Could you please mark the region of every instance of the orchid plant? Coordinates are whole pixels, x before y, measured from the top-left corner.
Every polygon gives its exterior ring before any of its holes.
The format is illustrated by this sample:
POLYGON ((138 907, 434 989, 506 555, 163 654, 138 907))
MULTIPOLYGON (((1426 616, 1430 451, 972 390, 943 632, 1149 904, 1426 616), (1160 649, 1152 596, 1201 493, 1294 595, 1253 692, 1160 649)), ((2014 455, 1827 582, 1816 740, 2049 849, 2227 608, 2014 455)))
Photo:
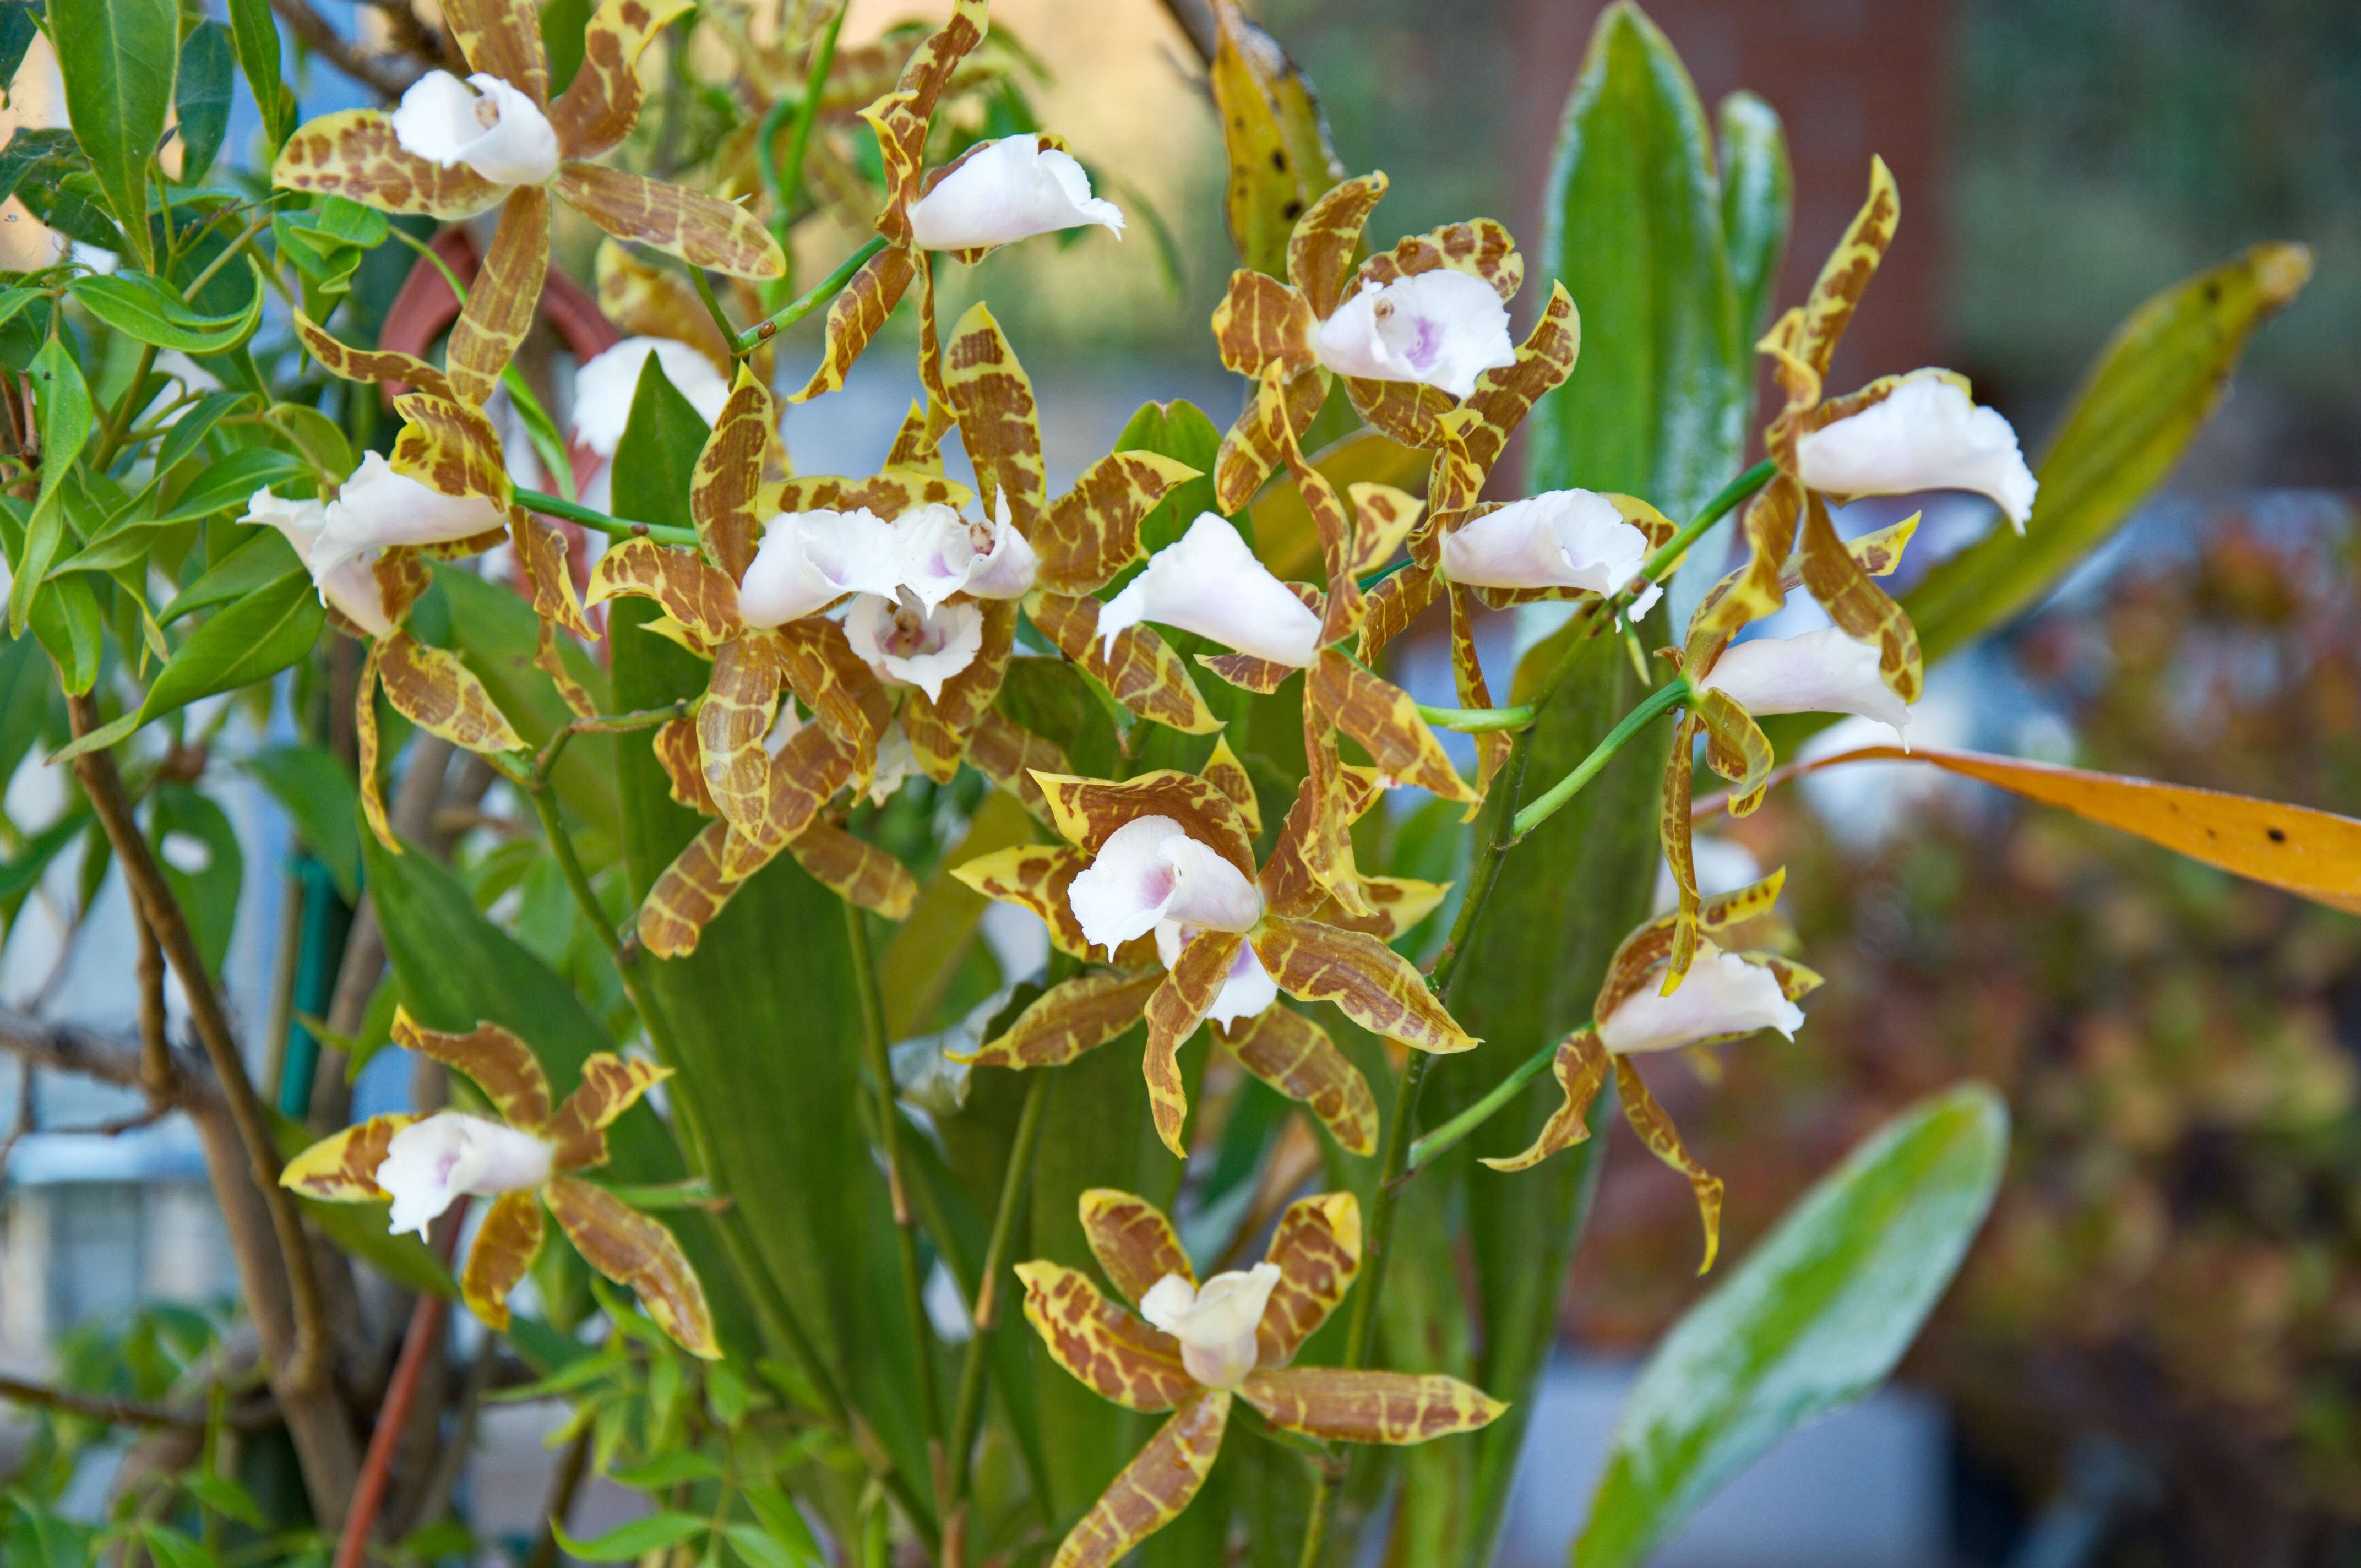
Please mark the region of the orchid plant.
MULTIPOLYGON (((1699 877, 1695 823, 1745 816, 1814 717, 1852 716, 1908 745, 1927 666, 1980 597, 1938 568, 1898 600, 1916 521, 1841 532, 1857 498, 1953 491, 1988 499, 2045 583, 2129 509, 2072 426, 2037 476, 2001 414, 1944 370, 1822 388, 1900 197, 1873 162, 1861 214, 1804 300, 1756 345, 1785 397, 1743 466, 1748 385, 1734 328, 1700 486, 1598 457, 1576 405, 1585 334, 1660 332, 1591 269, 1574 221, 1646 225, 1629 171, 1596 170, 1647 137, 1569 136, 1566 189, 1587 192, 1530 255, 1488 218, 1372 237, 1388 181, 1346 174, 1278 42, 1227 0, 1202 41, 1242 265, 1202 347, 1246 381, 1227 429, 1185 402, 1152 404, 1053 491, 1042 398, 988 299, 938 323, 938 269, 1048 236, 1111 258, 1136 194, 1039 125, 983 0, 840 49, 838 0, 608 0, 571 22, 518 0, 468 0, 397 33, 397 54, 343 53, 387 104, 298 121, 262 0, 232 0, 230 28, 154 0, 49 0, 72 124, 0 148, 9 186, 60 238, 0 295, 0 541, 12 639, 0 647, 0 759, 71 765, 54 818, 0 832, 0 912, 77 888, 74 916, 117 869, 131 897, 141 1037, 125 1052, 1 1014, 0 1046, 46 1069, 82 1069, 198 1124, 296 1486, 261 1486, 269 1455, 209 1440, 202 1482, 125 1499, 92 1551, 134 1537, 159 1562, 221 1562, 221 1517, 260 1519, 262 1494, 291 1500, 240 1560, 424 1555, 449 1486, 419 1475, 412 1429, 469 1430, 488 1387, 569 1406, 542 1561, 1336 1563, 1389 1530, 1398 1559, 1486 1561, 1555 1320, 1559 1287, 1602 1144, 1603 1094, 1690 1184, 1719 1253, 1722 1185, 1692 1153, 1635 1063, 1795 1036, 1818 982, 1776 911, 1783 875, 1732 889, 1699 877), (238 1016, 225 964, 243 860, 215 793, 250 777, 293 822, 292 886, 273 1018, 238 1016), (799 407, 914 354, 908 411, 872 474, 806 474, 789 459, 799 407), (638 1487, 652 1516, 583 1542, 566 1532, 587 1471, 638 1487), (240 69, 262 116, 263 157, 227 184, 205 183, 240 69), (412 1109, 355 1117, 337 1061, 380 1085, 386 1047, 410 1054, 412 1109), (697 101, 726 122, 688 153, 667 98, 718 53, 736 74, 697 101), (848 214, 874 232, 803 289, 792 264, 848 214), (1674 637, 1665 599, 1685 560, 1726 568, 1674 637), (391 1332, 350 1288, 356 1263, 415 1294, 391 1332), (456 1299, 490 1332, 448 1378, 443 1303, 456 1299), (1768 636, 1758 626, 1802 587, 1830 623, 1768 636), (91 39, 176 63, 160 90, 91 39)), ((1898 1249, 1876 1293, 1883 1376, 1959 1264, 2000 1157, 1999 1115, 1973 1090, 1875 1143, 1699 1313, 1841 1312, 1850 1256, 1898 1249), (1930 1157, 1849 1208, 1846 1186, 1964 1126, 1960 1168, 1930 1157), (1812 1288, 1759 1286, 1795 1247, 1829 1260, 1812 1288)), ((2361 826, 2278 806, 2002 759, 1868 747, 2017 790, 2351 909, 2361 826)), ((2301 285, 2302 253, 2264 249, 2150 322, 2097 373, 2117 442, 2143 430, 2151 483, 2195 423, 2172 400, 2213 395, 2253 324, 2301 285)), ((1689 179, 1714 228, 1711 288, 1773 273, 1784 229, 1776 119, 1756 103, 1689 179)), ((1722 1469, 1685 1492, 1609 1475, 1584 1563, 1631 1561, 1798 1409, 1746 1409, 1742 1387, 1684 1437, 1722 1469)), ((1610 7, 1569 112, 1698 118, 1662 37, 1628 5, 1610 7)))

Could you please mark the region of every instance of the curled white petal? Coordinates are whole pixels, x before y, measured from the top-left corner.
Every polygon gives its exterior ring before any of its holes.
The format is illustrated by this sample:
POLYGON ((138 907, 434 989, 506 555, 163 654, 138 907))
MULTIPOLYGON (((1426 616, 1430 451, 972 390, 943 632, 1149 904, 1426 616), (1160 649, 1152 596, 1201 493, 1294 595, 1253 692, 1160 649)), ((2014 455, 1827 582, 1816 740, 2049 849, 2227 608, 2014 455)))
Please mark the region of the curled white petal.
POLYGON ((1938 370, 1918 370, 1908 375, 1881 402, 1802 436, 1796 448, 1801 478, 1809 488, 1840 496, 1892 495, 1952 488, 1983 494, 2000 506, 2021 534, 2037 498, 2037 482, 2025 461, 2013 426, 1993 409, 1977 407, 1958 382, 1938 370))
MULTIPOLYGON (((325 600, 371 637, 385 637, 394 629, 372 568, 377 552, 372 548, 344 559, 315 583, 325 600)), ((267 487, 251 496, 248 508, 239 521, 277 528, 307 569, 311 566, 315 544, 327 522, 328 504, 317 499, 280 499, 267 487)))
POLYGON ((889 721, 877 740, 874 771, 867 794, 873 804, 882 806, 897 793, 907 780, 918 774, 920 768, 913 747, 903 727, 897 719, 889 721))
POLYGON ((1309 667, 1318 657, 1321 620, 1256 558, 1235 529, 1216 513, 1202 513, 1180 540, 1151 556, 1144 570, 1100 609, 1097 630, 1106 646, 1119 631, 1144 621, 1153 621, 1207 637, 1238 652, 1292 667, 1309 667))
POLYGON ((463 163, 485 179, 507 185, 540 184, 555 175, 561 156, 556 136, 548 117, 530 96, 500 78, 477 72, 463 82, 446 71, 434 70, 410 86, 390 116, 397 142, 405 151, 445 168, 463 163))
POLYGON ((1032 589, 1038 574, 1038 554, 1012 520, 1005 492, 995 498, 994 514, 988 520, 969 520, 966 524, 972 554, 965 584, 966 591, 984 599, 1010 599, 1021 598, 1032 589))
POLYGON ((1194 1379, 1211 1388, 1234 1388, 1254 1369, 1257 1354, 1257 1332, 1271 1294, 1282 1277, 1279 1266, 1265 1261, 1247 1270, 1219 1273, 1197 1287, 1179 1274, 1165 1275, 1138 1302, 1142 1318, 1180 1342, 1184 1367, 1194 1379))
MULTIPOLYGON (((1242 944, 1221 989, 1206 1015, 1211 1022, 1224 1025, 1258 1015, 1278 1000, 1277 984, 1256 955, 1251 943, 1242 944)), ((1153 929, 1160 959, 1168 970, 1175 966, 1184 947, 1201 935, 1197 928, 1174 920, 1159 920, 1153 929)))
POLYGON ((961 250, 1003 245, 1047 233, 1095 223, 1121 237, 1126 219, 1115 203, 1093 195, 1088 177, 1079 161, 1061 149, 1042 148, 1038 135, 1021 134, 1002 138, 973 151, 910 207, 908 214, 915 245, 928 250, 961 250))
POLYGON ((1908 706, 1879 676, 1879 650, 1832 627, 1790 638, 1756 637, 1733 644, 1723 652, 1697 687, 1721 690, 1755 716, 1801 712, 1828 712, 1858 715, 1889 725, 1900 744, 1907 745, 1908 706))
POLYGON ((972 663, 982 645, 982 611, 972 600, 948 603, 928 610, 905 589, 896 599, 866 593, 856 598, 843 623, 851 648, 883 678, 923 690, 930 701, 939 699, 943 685, 972 663))
POLYGON ((1477 587, 1582 589, 1603 595, 1620 590, 1637 575, 1650 554, 1646 535, 1603 497, 1587 490, 1566 488, 1517 500, 1472 519, 1444 538, 1441 552, 1444 575, 1453 582, 1477 587))
POLYGON ((1152 815, 1126 823, 1108 837, 1087 869, 1076 876, 1069 890, 1070 903, 1087 941, 1111 952, 1167 921, 1204 929, 1240 932, 1252 928, 1263 913, 1262 896, 1244 872, 1212 849, 1191 838, 1177 820, 1152 815))
POLYGON ((1451 269, 1437 269, 1358 290, 1319 326, 1313 347, 1323 365, 1340 374, 1359 378, 1422 383, 1463 399, 1469 395, 1482 371, 1516 363, 1507 309, 1492 287, 1480 279, 1451 269))
POLYGON ((892 598, 903 581, 900 553, 894 528, 864 508, 848 513, 825 510, 777 515, 768 521, 738 592, 741 620, 751 628, 772 628, 816 612, 851 592, 892 598))
POLYGON ((1773 972, 1701 939, 1692 968, 1671 996, 1662 996, 1654 983, 1646 983, 1621 1003, 1597 1027, 1602 1044, 1611 1053, 1626 1055, 1678 1048, 1709 1039, 1770 1028, 1790 1038, 1804 1021, 1803 1012, 1784 995, 1773 972))
POLYGON ((603 457, 611 458, 621 438, 646 360, 653 355, 670 383, 709 425, 717 419, 728 398, 730 385, 702 354, 686 343, 675 339, 638 336, 624 339, 583 363, 576 374, 571 418, 575 437, 603 457))
POLYGON ((390 1226, 394 1234, 423 1230, 461 1194, 491 1195, 537 1187, 550 1176, 554 1150, 550 1143, 518 1129, 484 1118, 445 1110, 396 1132, 372 1179, 393 1198, 390 1226))
POLYGON ((327 508, 308 564, 314 582, 323 585, 339 566, 373 550, 397 546, 441 543, 468 539, 505 526, 505 512, 490 499, 482 496, 449 497, 393 470, 381 453, 370 452, 327 508))

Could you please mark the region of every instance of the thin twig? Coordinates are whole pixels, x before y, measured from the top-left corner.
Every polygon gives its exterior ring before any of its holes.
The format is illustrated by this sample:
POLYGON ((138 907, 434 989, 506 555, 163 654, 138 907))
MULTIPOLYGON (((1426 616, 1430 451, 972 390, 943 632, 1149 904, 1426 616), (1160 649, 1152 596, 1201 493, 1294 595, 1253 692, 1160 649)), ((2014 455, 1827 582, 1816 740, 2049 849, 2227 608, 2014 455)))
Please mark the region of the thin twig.
POLYGON ((389 56, 364 49, 344 37, 306 0, 271 0, 271 6, 298 39, 348 76, 374 89, 387 98, 399 98, 425 71, 398 56, 389 56))
POLYGON ((207 1423, 204 1407, 174 1409, 137 1400, 72 1391, 0 1375, 0 1401, 120 1426, 202 1431, 207 1423))

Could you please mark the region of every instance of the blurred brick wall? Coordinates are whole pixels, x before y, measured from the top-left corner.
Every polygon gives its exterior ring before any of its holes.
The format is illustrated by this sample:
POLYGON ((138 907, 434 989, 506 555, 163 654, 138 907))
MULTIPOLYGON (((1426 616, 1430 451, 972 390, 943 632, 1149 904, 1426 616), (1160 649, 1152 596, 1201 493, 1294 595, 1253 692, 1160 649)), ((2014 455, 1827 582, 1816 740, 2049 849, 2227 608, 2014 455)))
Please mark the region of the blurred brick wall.
MULTIPOLYGON (((1784 122, 1795 174, 1796 217, 1774 310, 1800 301, 1822 260, 1865 194, 1869 158, 1880 153, 1894 170, 1902 193, 1903 221, 1896 239, 1837 359, 1831 386, 1844 389, 1879 374, 1944 362, 1940 265, 1945 251, 1939 188, 1953 0, 1653 0, 1643 6, 1685 60, 1710 115, 1720 96, 1743 85, 1768 100, 1784 122)), ((1513 48, 1516 100, 1526 121, 1513 142, 1523 216, 1519 232, 1538 237, 1543 192, 1560 113, 1600 7, 1590 0, 1508 0, 1503 15, 1513 48)))

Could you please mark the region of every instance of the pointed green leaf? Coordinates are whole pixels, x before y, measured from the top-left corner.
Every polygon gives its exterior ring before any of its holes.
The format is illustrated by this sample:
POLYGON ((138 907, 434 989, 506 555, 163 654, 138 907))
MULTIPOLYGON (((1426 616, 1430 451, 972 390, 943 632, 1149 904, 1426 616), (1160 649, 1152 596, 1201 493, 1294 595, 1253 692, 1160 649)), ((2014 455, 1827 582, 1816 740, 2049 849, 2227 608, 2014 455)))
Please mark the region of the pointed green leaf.
POLYGON ((1738 323, 1741 348, 1748 348, 1767 326, 1774 291, 1792 222, 1793 178, 1782 124, 1775 111, 1757 94, 1741 91, 1724 97, 1718 109, 1718 164, 1721 187, 1723 232, 1739 306, 1738 323))
POLYGON ((650 1552, 656 1552, 704 1536, 711 1527, 708 1519, 680 1513, 660 1513, 627 1523, 587 1541, 569 1535, 559 1521, 552 1520, 551 1528, 555 1540, 567 1554, 586 1562, 601 1563, 632 1562, 650 1552))
POLYGON ((217 22, 200 22, 182 40, 175 97, 182 154, 179 182, 187 186, 201 183, 219 152, 227 126, 231 104, 234 65, 229 31, 217 22))
POLYGON ((159 145, 172 100, 179 49, 178 8, 171 0, 50 0, 49 15, 71 126, 108 203, 142 266, 153 270, 153 250, 148 220, 148 163, 159 145))
POLYGON ((168 625, 191 613, 238 599, 259 588, 290 576, 307 574, 285 539, 275 529, 258 528, 172 600, 158 617, 159 624, 168 625))
POLYGON ((189 308, 158 280, 140 274, 86 275, 74 280, 68 289, 74 299, 101 321, 144 344, 192 355, 220 355, 239 345, 251 336, 259 319, 264 292, 258 267, 249 258, 246 263, 255 281, 245 309, 226 315, 204 315, 189 308))
POLYGON ((228 9, 237 60, 259 108, 273 155, 293 126, 282 104, 281 45, 268 0, 229 0, 228 9))
POLYGON ((343 763, 320 747, 297 743, 273 747, 248 759, 244 765, 268 789, 290 817, 303 845, 326 867, 338 893, 349 904, 358 902, 360 854, 357 785, 343 763))

